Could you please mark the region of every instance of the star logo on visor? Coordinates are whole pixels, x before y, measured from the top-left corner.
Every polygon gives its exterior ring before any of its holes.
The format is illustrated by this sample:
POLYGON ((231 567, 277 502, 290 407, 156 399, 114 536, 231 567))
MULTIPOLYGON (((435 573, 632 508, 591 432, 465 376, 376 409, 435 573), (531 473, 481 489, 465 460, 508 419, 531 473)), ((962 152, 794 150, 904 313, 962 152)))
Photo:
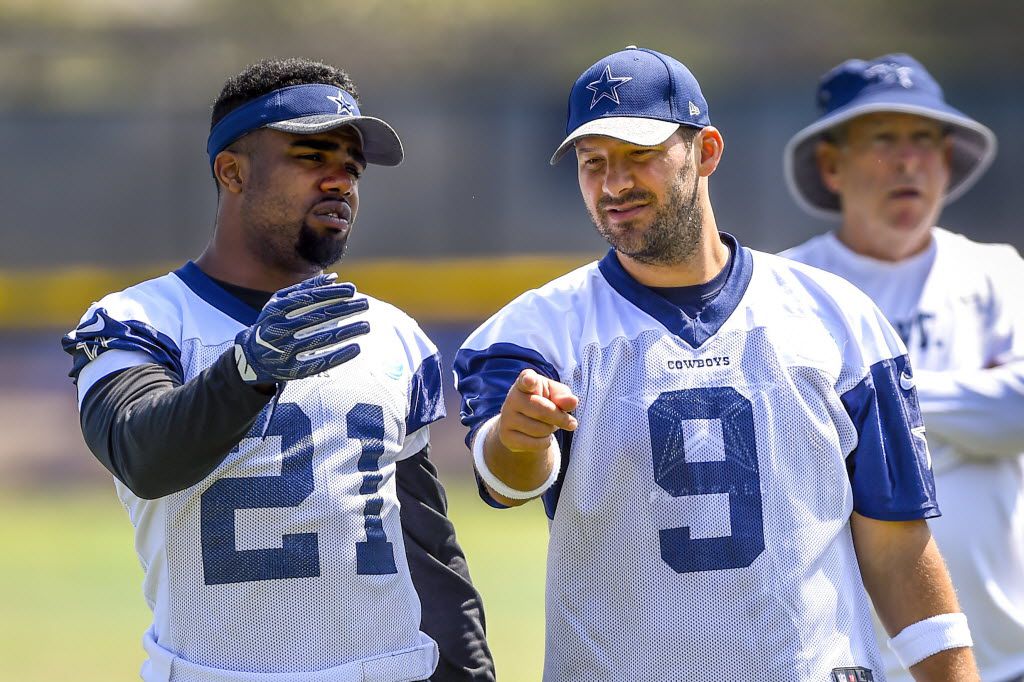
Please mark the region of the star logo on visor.
POLYGON ((327 97, 327 99, 337 104, 337 114, 346 114, 353 117, 355 115, 350 104, 343 98, 343 94, 341 90, 339 90, 337 95, 332 97, 327 97))
POLYGON ((610 65, 605 67, 604 71, 599 79, 588 84, 586 88, 594 93, 590 107, 592 110, 602 98, 606 98, 612 101, 617 105, 621 104, 617 91, 617 88, 632 80, 632 77, 615 77, 611 75, 610 65))

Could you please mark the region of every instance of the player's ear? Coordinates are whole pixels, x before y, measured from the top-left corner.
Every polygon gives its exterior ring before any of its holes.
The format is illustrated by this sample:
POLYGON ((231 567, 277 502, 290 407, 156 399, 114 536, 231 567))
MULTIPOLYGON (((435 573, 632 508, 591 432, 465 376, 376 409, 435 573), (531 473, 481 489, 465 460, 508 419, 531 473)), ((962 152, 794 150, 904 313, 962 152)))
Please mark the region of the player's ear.
POLYGON ((695 135, 694 144, 699 154, 698 173, 700 177, 710 176, 716 169, 721 160, 724 149, 724 141, 720 132, 714 126, 706 126, 695 135))
POLYGON ((815 151, 815 158, 822 181, 826 188, 832 192, 838 194, 839 190, 839 176, 838 169, 839 149, 834 143, 823 140, 817 143, 815 151))
POLYGON ((241 192, 244 180, 247 175, 248 167, 248 156, 231 150, 223 150, 214 158, 213 172, 216 179, 223 191, 236 194, 241 192))

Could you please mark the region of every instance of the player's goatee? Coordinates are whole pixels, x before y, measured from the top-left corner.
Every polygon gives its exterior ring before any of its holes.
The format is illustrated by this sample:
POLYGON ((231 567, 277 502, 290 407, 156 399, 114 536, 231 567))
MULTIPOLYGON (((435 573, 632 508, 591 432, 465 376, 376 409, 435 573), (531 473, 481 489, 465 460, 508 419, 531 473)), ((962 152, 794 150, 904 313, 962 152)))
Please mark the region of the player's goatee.
POLYGON ((295 245, 295 250, 302 259, 321 268, 325 268, 337 262, 344 254, 347 243, 347 235, 339 237, 328 234, 322 235, 304 223, 300 229, 297 241, 295 245))

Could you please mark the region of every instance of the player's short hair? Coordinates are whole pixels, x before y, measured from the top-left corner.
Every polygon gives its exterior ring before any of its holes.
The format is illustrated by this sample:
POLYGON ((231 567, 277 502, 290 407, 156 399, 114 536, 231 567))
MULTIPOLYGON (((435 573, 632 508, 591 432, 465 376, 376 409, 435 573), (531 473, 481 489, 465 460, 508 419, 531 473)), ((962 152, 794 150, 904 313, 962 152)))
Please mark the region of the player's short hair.
POLYGON ((701 130, 702 129, 689 126, 680 126, 676 133, 684 143, 690 144, 701 130))
POLYGON ((211 129, 229 113, 248 102, 254 100, 275 90, 296 85, 319 84, 333 85, 348 92, 358 102, 359 97, 356 85, 347 72, 342 69, 317 61, 304 58, 287 58, 262 60, 246 67, 243 71, 227 80, 212 107, 211 129))
MULTIPOLYGON (((297 85, 320 84, 334 85, 346 91, 358 102, 358 89, 350 75, 342 69, 317 61, 305 58, 287 58, 283 59, 266 59, 249 65, 238 74, 227 80, 212 107, 210 127, 211 131, 224 117, 243 105, 278 89, 297 85)), ((214 178, 217 195, 220 196, 220 186, 214 178)))

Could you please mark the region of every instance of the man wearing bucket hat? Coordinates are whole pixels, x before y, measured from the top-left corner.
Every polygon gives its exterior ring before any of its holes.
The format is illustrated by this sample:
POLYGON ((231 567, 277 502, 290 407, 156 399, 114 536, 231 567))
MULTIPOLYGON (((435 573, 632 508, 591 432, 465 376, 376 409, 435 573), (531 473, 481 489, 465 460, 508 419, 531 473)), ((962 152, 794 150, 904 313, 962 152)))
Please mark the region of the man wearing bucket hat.
POLYGON ((908 643, 920 680, 975 680, 969 633, 925 520, 938 514, 914 388, 900 383, 911 371, 899 337, 864 295, 835 276, 748 248, 717 228, 707 186, 722 157, 723 143, 695 77, 682 63, 657 51, 631 47, 599 60, 579 77, 570 91, 566 134, 551 163, 574 147, 584 205, 611 248, 605 257, 515 299, 472 334, 455 357, 456 377, 482 497, 493 506, 506 508, 540 496, 550 520, 544 680, 659 680, 717 682, 725 680, 884 680, 867 593, 896 632, 920 624, 908 643))
MULTIPOLYGON (((1024 316, 1019 295, 1024 289, 1024 262, 1011 246, 979 243, 936 226, 943 205, 962 195, 990 165, 996 150, 996 138, 988 128, 948 105, 939 86, 921 64, 906 54, 891 54, 870 61, 848 60, 825 74, 818 88, 819 119, 796 134, 786 147, 784 162, 789 187, 798 203, 813 215, 841 221, 838 227, 782 254, 840 275, 868 294, 900 333, 917 368, 912 378, 918 392, 944 515, 931 524, 970 624, 979 668, 985 681, 1021 680, 1024 675, 1024 454, 1024 316)), ((888 678, 900 680, 908 677, 894 655, 887 655, 888 678)))
POLYGON ((141 671, 145 681, 328 681, 494 680, 483 631, 483 613, 444 507, 444 495, 428 457, 429 425, 444 416, 439 352, 410 317, 321 272, 340 258, 358 213, 359 182, 367 164, 393 166, 403 161, 403 146, 391 125, 360 113, 355 85, 344 71, 315 61, 292 59, 259 62, 227 81, 215 105, 207 149, 219 196, 214 237, 200 258, 169 274, 109 295, 91 307, 63 344, 74 360, 83 432, 92 451, 115 477, 115 485, 136 529, 136 546, 145 571, 144 592, 155 618, 143 641, 148 657, 141 671))

